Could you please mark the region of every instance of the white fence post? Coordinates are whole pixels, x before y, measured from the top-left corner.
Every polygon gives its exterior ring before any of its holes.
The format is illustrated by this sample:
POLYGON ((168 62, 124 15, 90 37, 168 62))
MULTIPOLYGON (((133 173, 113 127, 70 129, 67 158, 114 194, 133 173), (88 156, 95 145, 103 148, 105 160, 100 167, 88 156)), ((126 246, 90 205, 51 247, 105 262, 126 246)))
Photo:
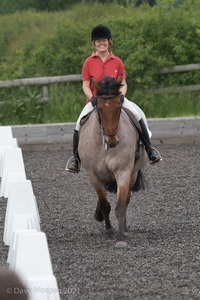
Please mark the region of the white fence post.
POLYGON ((56 279, 53 273, 49 251, 46 236, 43 232, 30 231, 15 231, 15 238, 13 242, 12 249, 12 257, 10 257, 10 269, 16 272, 26 287, 29 292, 29 296, 31 300, 46 300, 50 299, 55 300, 59 300, 59 293, 56 279))
POLYGON ((31 180, 26 180, 24 164, 21 150, 18 146, 17 140, 12 137, 11 127, 0 127, 0 197, 8 197, 4 229, 4 235, 3 239, 5 244, 9 245, 9 249, 7 262, 10 269, 16 273, 22 281, 27 289, 30 300, 60 300, 60 296, 56 279, 54 275, 49 252, 47 240, 45 233, 40 231, 40 218, 35 196, 33 192, 31 180))
POLYGON ((25 175, 25 171, 23 159, 22 152, 21 148, 8 148, 4 150, 6 151, 5 152, 2 165, 2 178, 0 186, 0 196, 4 196, 5 198, 6 185, 8 180, 10 180, 9 177, 9 172, 11 172, 24 173, 25 175))
MULTIPOLYGON (((27 181, 15 182, 11 183, 11 188, 10 193, 8 199, 6 213, 4 231, 4 242, 6 245, 10 245, 11 236, 12 234, 12 230, 17 228, 13 228, 14 224, 14 218, 16 215, 20 215, 25 214, 23 215, 31 214, 34 216, 36 224, 38 224, 36 226, 39 230, 39 227, 40 219, 38 215, 38 211, 35 197, 33 193, 31 181, 29 180, 25 180, 27 181)), ((17 219, 16 218, 15 223, 16 227, 18 228, 21 226, 18 224, 22 224, 24 223, 16 223, 17 219)), ((28 225, 29 224, 24 224, 25 228, 20 228, 23 229, 27 229, 28 225)))
POLYGON ((0 179, 2 176, 3 162, 5 153, 5 149, 10 148, 17 148, 18 146, 17 140, 18 139, 14 138, 13 139, 12 130, 11 126, 1 126, 0 129, 0 179))

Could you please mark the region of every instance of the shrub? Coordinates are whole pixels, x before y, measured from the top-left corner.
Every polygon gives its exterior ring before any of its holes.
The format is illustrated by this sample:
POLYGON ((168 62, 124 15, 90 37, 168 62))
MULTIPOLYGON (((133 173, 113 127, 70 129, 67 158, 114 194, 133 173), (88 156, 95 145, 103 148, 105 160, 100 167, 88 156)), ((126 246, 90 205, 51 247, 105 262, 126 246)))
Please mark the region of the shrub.
MULTIPOLYGON (((114 53, 122 58, 126 68, 128 87, 128 98, 133 99, 146 111, 148 116, 158 115, 155 110, 156 97, 144 93, 145 89, 175 85, 198 84, 200 77, 200 72, 191 72, 180 74, 173 74, 165 76, 156 75, 157 70, 164 67, 183 64, 200 63, 200 23, 198 13, 200 5, 197 0, 190 1, 186 0, 177 8, 173 7, 174 1, 163 1, 159 0, 156 6, 143 5, 136 9, 132 5, 122 6, 115 4, 100 4, 96 3, 73 6, 70 10, 52 13, 28 11, 0 17, 0 80, 39 76, 52 76, 68 74, 81 74, 82 65, 85 58, 90 55, 93 49, 90 40, 90 34, 92 27, 100 23, 104 23, 110 27, 113 37, 113 44, 112 49, 114 53)), ((0 90, 0 98, 9 98, 13 91, 0 90)), ((18 91, 20 98, 26 98, 28 94, 27 90, 18 91)), ((76 89, 71 89, 75 99, 80 97, 81 89, 76 95, 76 89)), ((166 103, 167 96, 159 96, 160 102, 166 103)), ((59 92, 57 102, 65 105, 61 100, 62 96, 59 92)), ((77 112, 71 114, 70 119, 75 119, 77 112)), ((170 100, 175 96, 169 96, 170 100)), ((83 107, 84 103, 80 102, 83 107)))

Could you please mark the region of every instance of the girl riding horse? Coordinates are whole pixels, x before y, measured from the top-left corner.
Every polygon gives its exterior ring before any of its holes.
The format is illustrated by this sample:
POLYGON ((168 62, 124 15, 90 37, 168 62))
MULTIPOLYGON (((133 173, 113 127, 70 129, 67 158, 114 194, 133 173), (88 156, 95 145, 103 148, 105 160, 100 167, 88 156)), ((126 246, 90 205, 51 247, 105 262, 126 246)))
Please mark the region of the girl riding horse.
POLYGON ((135 104, 127 99, 125 96, 127 90, 126 77, 124 66, 120 58, 114 55, 109 49, 112 43, 112 37, 109 28, 101 24, 93 28, 91 35, 91 40, 95 49, 91 56, 86 59, 83 65, 82 71, 83 89, 84 93, 87 98, 87 104, 83 109, 77 121, 74 132, 73 137, 73 155, 67 163, 66 168, 67 172, 78 173, 80 170, 80 160, 78 154, 78 138, 80 126, 80 121, 82 117, 86 115, 93 110, 96 103, 96 91, 91 81, 91 77, 93 77, 98 81, 102 80, 103 76, 110 76, 116 79, 120 76, 122 76, 122 84, 120 90, 121 94, 120 96, 123 107, 128 108, 135 116, 139 123, 142 130, 143 138, 144 136, 143 142, 151 164, 157 163, 162 160, 160 153, 156 149, 152 147, 150 139, 151 133, 148 128, 145 116, 141 109, 135 104))

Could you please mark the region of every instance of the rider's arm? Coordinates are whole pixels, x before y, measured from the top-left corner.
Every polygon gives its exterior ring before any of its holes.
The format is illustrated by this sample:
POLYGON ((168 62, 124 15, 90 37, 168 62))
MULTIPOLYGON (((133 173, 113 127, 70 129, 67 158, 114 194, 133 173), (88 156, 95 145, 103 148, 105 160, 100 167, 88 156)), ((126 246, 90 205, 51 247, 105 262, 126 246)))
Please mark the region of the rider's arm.
POLYGON ((122 78, 122 82, 123 86, 120 88, 120 92, 125 96, 125 95, 127 91, 127 85, 125 77, 123 80, 122 78))
POLYGON ((82 86, 83 91, 85 95, 88 99, 91 99, 92 95, 93 96, 92 92, 90 88, 90 81, 88 80, 84 80, 82 86))

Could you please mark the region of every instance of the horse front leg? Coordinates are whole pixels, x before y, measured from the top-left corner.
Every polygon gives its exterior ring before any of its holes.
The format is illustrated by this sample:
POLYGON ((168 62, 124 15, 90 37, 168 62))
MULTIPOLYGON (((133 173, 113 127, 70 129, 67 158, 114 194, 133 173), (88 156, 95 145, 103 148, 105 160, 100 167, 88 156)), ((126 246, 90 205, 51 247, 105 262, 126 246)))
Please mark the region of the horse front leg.
POLYGON ((127 245, 126 241, 125 243, 126 231, 127 233, 126 215, 127 207, 130 200, 130 191, 129 191, 127 186, 125 185, 120 185, 119 187, 118 185, 117 198, 117 204, 115 210, 115 214, 118 221, 118 229, 117 242, 116 247, 126 247, 127 245))
POLYGON ((106 230, 110 230, 112 227, 110 221, 110 212, 111 208, 110 204, 105 196, 103 196, 102 192, 98 190, 96 190, 97 193, 99 198, 97 202, 97 204, 95 212, 94 217, 96 221, 100 222, 104 220, 105 222, 106 230))
MULTIPOLYGON (((127 214, 126 214, 124 222, 124 232, 125 236, 126 236, 128 232, 127 219, 127 214)), ((129 191, 126 201, 126 211, 127 209, 130 201, 131 195, 131 191, 129 191)))
POLYGON ((111 207, 109 202, 106 197, 106 192, 104 196, 104 191, 103 194, 98 190, 97 192, 99 199, 97 203, 97 207, 96 212, 97 212, 99 206, 99 210, 102 214, 105 221, 105 225, 106 227, 107 233, 111 233, 112 229, 111 231, 112 228, 110 220, 110 215, 111 207))
POLYGON ((100 202, 98 199, 96 209, 94 215, 95 220, 99 222, 101 222, 105 219, 104 218, 103 214, 100 208, 100 202))
POLYGON ((95 189, 98 196, 98 199, 96 208, 94 216, 95 220, 100 222, 104 220, 105 222, 106 230, 108 231, 112 228, 110 220, 110 213, 111 207, 109 202, 107 199, 106 194, 106 190, 104 184, 95 177, 94 174, 91 177, 90 175, 90 180, 92 184, 95 189))

